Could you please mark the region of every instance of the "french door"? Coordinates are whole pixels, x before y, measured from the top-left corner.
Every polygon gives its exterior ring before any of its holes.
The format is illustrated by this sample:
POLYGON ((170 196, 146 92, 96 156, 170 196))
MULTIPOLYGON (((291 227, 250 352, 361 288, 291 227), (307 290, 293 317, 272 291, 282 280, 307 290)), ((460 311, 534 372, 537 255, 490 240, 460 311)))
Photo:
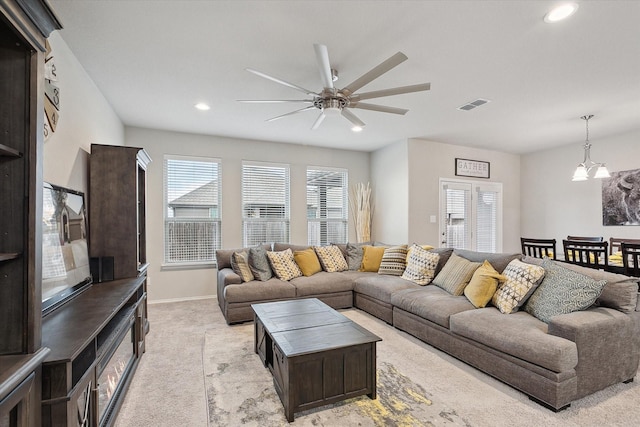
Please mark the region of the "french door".
POLYGON ((440 246, 474 250, 484 252, 500 252, 502 248, 502 184, 493 182, 482 182, 463 180, 452 180, 440 179, 440 246))

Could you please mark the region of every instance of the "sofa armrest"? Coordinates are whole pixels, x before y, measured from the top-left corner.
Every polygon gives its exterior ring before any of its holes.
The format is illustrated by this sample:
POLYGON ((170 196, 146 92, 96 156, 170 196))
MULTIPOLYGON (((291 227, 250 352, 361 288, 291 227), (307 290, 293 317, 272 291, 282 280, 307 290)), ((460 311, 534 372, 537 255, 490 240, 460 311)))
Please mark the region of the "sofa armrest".
POLYGON ((639 325, 638 318, 610 308, 600 307, 553 317, 548 326, 548 333, 560 337, 573 341, 576 345, 578 353, 578 364, 576 368, 578 379, 578 397, 584 396, 609 385, 628 380, 634 377, 638 369, 640 358, 638 351, 640 347, 640 339, 638 335, 639 325))
POLYGON ((223 268, 218 270, 217 275, 217 297, 219 305, 222 308, 224 305, 224 289, 226 285, 233 284, 241 284, 242 280, 240 276, 235 273, 231 268, 223 268))

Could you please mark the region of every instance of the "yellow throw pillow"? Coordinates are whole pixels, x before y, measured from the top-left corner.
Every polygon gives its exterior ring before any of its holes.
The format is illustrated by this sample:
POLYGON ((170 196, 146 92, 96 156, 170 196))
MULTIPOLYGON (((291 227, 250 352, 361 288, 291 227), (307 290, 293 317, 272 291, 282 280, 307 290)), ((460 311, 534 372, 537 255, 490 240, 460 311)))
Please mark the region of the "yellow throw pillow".
POLYGON ((304 276, 311 276, 323 270, 319 261, 315 251, 311 248, 305 250, 299 251, 294 251, 293 255, 296 263, 302 272, 304 276))
POLYGON ((363 246, 363 257, 361 266, 360 271, 371 272, 378 272, 386 246, 367 246, 363 246))
POLYGON ((464 294, 476 308, 482 308, 486 306, 492 298, 497 289, 498 285, 506 280, 505 276, 497 272, 489 262, 486 259, 481 266, 475 271, 469 283, 464 289, 464 294))

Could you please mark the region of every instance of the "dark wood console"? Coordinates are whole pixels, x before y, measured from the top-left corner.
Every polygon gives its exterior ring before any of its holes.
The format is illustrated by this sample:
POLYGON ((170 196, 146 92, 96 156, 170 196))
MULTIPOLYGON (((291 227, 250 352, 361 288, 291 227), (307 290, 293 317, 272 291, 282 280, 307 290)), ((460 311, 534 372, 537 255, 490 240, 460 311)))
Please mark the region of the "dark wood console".
POLYGON ((108 426, 113 423, 125 392, 144 350, 145 330, 146 276, 95 284, 74 299, 47 316, 43 322, 43 344, 52 350, 44 362, 42 370, 42 426, 68 425, 93 426, 108 426))

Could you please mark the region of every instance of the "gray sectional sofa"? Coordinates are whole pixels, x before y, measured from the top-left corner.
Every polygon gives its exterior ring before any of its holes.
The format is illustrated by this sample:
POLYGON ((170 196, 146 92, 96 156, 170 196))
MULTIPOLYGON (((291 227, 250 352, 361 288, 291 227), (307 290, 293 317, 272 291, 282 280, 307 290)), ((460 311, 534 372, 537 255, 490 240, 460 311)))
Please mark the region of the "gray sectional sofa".
MULTIPOLYGON (((455 296, 435 285, 421 286, 397 276, 358 271, 320 272, 308 277, 299 277, 286 282, 275 278, 262 282, 256 280, 243 283, 231 267, 230 258, 234 250, 222 250, 217 253, 218 270, 217 295, 219 305, 228 324, 253 320, 251 304, 288 299, 316 297, 336 309, 355 307, 367 312, 525 393, 533 400, 553 410, 564 409, 573 401, 620 382, 632 381, 637 372, 640 360, 640 313, 638 305, 638 279, 567 264, 561 265, 597 280, 606 280, 606 284, 595 304, 587 309, 555 316, 547 324, 523 310, 504 315, 495 307, 476 308, 464 295, 455 296)), ((481 262, 488 260, 499 273, 514 259, 520 259, 526 263, 540 265, 542 260, 515 254, 495 254, 449 249, 432 249, 441 255, 436 272, 442 269, 452 252, 470 261, 481 262)), ((276 243, 272 250, 279 251, 289 248, 297 250, 309 247, 276 243)))

